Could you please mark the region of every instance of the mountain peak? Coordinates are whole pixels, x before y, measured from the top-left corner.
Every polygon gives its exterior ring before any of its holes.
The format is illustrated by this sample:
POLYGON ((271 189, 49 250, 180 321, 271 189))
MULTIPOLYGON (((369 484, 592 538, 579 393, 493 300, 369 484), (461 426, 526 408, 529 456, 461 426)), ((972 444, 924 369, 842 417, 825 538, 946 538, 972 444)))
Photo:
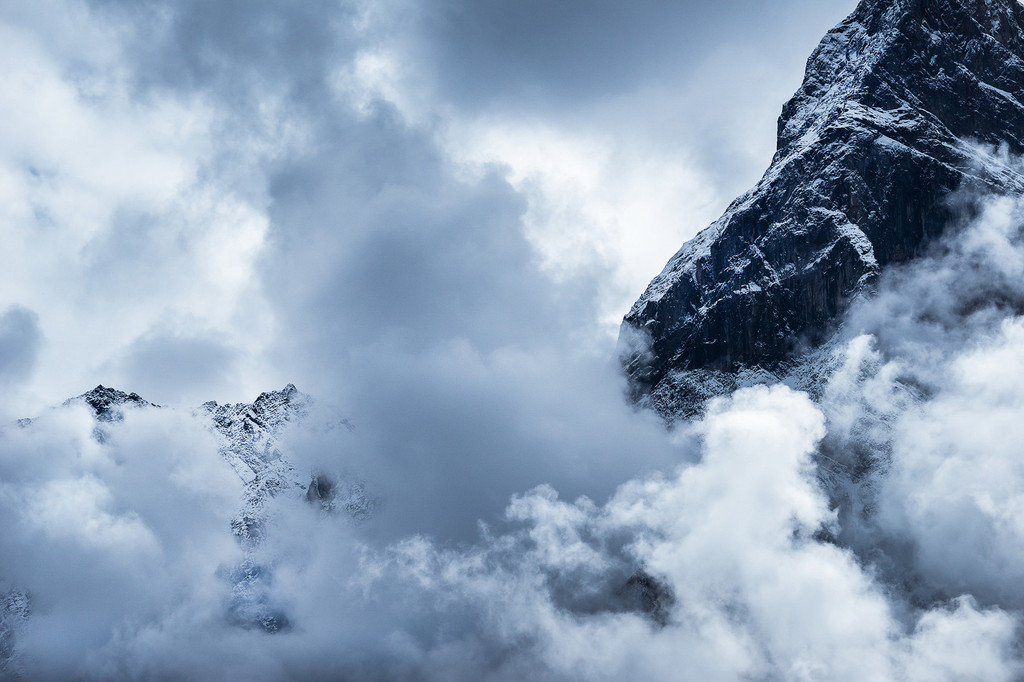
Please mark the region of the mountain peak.
POLYGON ((882 268, 914 258, 948 228, 965 219, 971 208, 950 203, 954 192, 995 193, 1024 192, 1024 178, 983 148, 1001 148, 1024 155, 1024 8, 1015 0, 863 0, 853 13, 825 36, 808 61, 804 81, 780 115, 777 153, 758 186, 732 203, 722 218, 684 245, 626 315, 621 333, 626 368, 635 398, 668 407, 692 384, 683 374, 693 371, 737 372, 744 369, 773 367, 826 340, 854 296, 869 292, 882 268))
POLYGON ((74 404, 83 403, 89 407, 100 421, 120 421, 123 417, 122 407, 126 406, 135 407, 160 407, 147 401, 134 392, 128 393, 115 389, 106 387, 101 384, 92 390, 67 400, 62 404, 66 406, 74 404))
POLYGON ((865 105, 888 111, 904 106, 931 113, 953 134, 993 144, 1008 142, 1017 151, 1023 149, 1019 133, 1006 138, 1006 126, 993 125, 987 116, 973 117, 964 105, 972 100, 949 101, 951 95, 986 98, 1000 95, 995 91, 978 92, 984 85, 1004 91, 1020 84, 1012 70, 1008 74, 1001 68, 1024 53, 1024 9, 1017 0, 911 0, 886 1, 864 0, 851 16, 827 34, 808 61, 805 78, 800 89, 784 109, 779 122, 779 151, 782 155, 812 126, 835 111, 833 106, 854 97, 865 105))

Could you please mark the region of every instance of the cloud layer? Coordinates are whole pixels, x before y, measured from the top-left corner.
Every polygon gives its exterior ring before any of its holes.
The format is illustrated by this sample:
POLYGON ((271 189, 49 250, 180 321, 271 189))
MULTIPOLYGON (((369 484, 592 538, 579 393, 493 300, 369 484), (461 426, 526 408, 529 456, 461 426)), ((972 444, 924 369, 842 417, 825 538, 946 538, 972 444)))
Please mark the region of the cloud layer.
MULTIPOLYGON (((32 595, 33 614, 18 632, 18 667, 34 679, 183 676, 211 680, 239 674, 249 679, 334 678, 340 673, 359 679, 678 679, 681 670, 693 679, 1015 679, 1023 670, 1015 652, 1020 622, 1009 601, 1004 608, 981 605, 969 592, 920 610, 847 549, 822 539, 842 530, 817 473, 815 454, 826 431, 826 415, 804 395, 780 386, 745 389, 714 404, 696 430, 699 461, 627 482, 603 505, 584 497, 568 502, 547 484, 513 497, 501 519, 482 527, 475 542, 452 545, 419 534, 381 543, 373 531, 286 497, 276 497, 265 540, 254 556, 272 572, 269 597, 286 612, 292 627, 276 634, 240 627, 230 616, 231 583, 224 571, 242 558, 226 524, 239 487, 208 435, 191 417, 167 410, 131 410, 102 446, 92 438, 92 419, 80 408, 65 408, 3 438, 2 502, 4 571, 9 583, 32 595)), ((913 500, 932 496, 922 459, 908 458, 910 473, 890 479, 898 486, 913 478, 913 500)), ((927 546, 941 546, 929 525, 915 526, 911 518, 898 537, 927 546)), ((889 523, 903 520, 883 507, 876 518, 889 523)), ((999 583, 1012 588, 1014 576, 1002 574, 999 583)), ((970 538, 959 515, 957 536, 970 538)), ((918 427, 918 439, 935 431, 918 427)), ((963 571, 982 583, 987 576, 963 571)))
POLYGON ((837 370, 817 403, 783 386, 746 389, 713 405, 705 421, 667 433, 659 421, 624 404, 609 325, 681 241, 703 226, 768 162, 775 114, 818 35, 853 3, 786 2, 769 12, 755 3, 640 3, 625 21, 610 3, 497 3, 53 2, 3 9, 5 133, 0 136, 4 287, 0 291, 0 415, 42 417, 26 429, 9 424, 0 435, 0 593, 31 595, 28 621, 9 608, 0 620, 0 655, 13 627, 19 668, 27 678, 358 679, 1015 679, 1020 677, 1020 468, 1016 459, 1022 352, 1020 206, 1008 199, 978 200, 978 217, 927 259, 885 275, 874 298, 855 307, 833 349, 837 370), (205 399, 242 400, 289 381, 341 408, 355 431, 292 431, 283 446, 301 468, 356 474, 383 502, 369 523, 354 524, 287 497, 276 498, 265 542, 247 558, 230 533, 241 485, 190 408, 205 399), (130 412, 99 443, 85 408, 44 409, 101 381, 178 408, 130 412), (264 570, 265 597, 291 625, 273 636, 232 619, 233 571, 248 558, 264 570))

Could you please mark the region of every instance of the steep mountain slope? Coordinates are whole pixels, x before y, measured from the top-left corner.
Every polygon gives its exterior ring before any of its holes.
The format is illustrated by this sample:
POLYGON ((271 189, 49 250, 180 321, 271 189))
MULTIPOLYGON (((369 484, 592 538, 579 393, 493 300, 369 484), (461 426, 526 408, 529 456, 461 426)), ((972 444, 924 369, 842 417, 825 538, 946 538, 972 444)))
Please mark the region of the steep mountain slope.
POLYGON ((705 398, 757 379, 766 372, 779 376, 795 356, 825 341, 856 295, 869 292, 882 268, 920 256, 942 232, 971 217, 971 203, 957 200, 959 194, 1024 192, 1024 180, 996 149, 1024 154, 1024 8, 1015 0, 863 0, 851 16, 827 34, 809 60, 804 81, 779 118, 777 154, 758 186, 732 204, 720 219, 681 248, 626 315, 619 336, 634 398, 670 413, 693 412, 705 398))

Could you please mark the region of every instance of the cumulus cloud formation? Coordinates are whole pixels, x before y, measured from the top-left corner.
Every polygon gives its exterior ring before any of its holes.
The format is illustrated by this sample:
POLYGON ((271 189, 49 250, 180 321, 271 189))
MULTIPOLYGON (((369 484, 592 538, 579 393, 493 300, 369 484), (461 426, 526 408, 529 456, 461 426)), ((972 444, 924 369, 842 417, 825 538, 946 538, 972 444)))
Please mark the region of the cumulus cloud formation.
MULTIPOLYGON (((18 663, 0 668, 4 673, 23 671, 28 678, 52 679, 83 674, 116 678, 129 674, 124 662, 102 652, 151 622, 191 621, 218 603, 217 565, 239 555, 239 547, 223 529, 237 499, 237 479, 226 463, 216 456, 212 438, 190 416, 161 411, 132 413, 102 445, 95 437, 95 420, 83 404, 49 412, 28 426, 4 429, 0 457, 0 517, 5 528, 0 544, 4 597, 11 588, 31 597, 29 626, 17 629, 18 663)), ((16 615, 4 610, 2 626, 13 627, 16 615)))
POLYGON ((9 113, 0 144, 0 189, 5 246, 0 261, 5 274, 0 306, 20 305, 35 311, 48 344, 40 352, 39 370, 29 387, 37 409, 99 383, 101 367, 139 336, 160 325, 237 339, 242 330, 258 333, 265 318, 253 300, 252 267, 266 228, 265 217, 238 191, 201 175, 210 162, 219 115, 217 107, 199 98, 164 91, 140 98, 133 84, 120 37, 124 25, 99 21, 80 3, 41 3, 4 9, 2 26, 5 61, 3 104, 9 113))
POLYGON ((1022 482, 1015 446, 1020 435, 1014 415, 1020 404, 1021 317, 1024 292, 1020 285, 1022 208, 1018 199, 1010 197, 960 197, 977 217, 953 230, 932 255, 884 274, 875 296, 856 305, 845 322, 845 334, 856 336, 842 347, 843 366, 832 378, 822 404, 835 425, 826 445, 831 458, 828 468, 848 479, 837 496, 851 499, 851 515, 841 537, 905 585, 916 600, 927 602, 968 592, 984 603, 1019 609, 1020 580, 1015 549, 1021 545, 1015 516, 1022 482))

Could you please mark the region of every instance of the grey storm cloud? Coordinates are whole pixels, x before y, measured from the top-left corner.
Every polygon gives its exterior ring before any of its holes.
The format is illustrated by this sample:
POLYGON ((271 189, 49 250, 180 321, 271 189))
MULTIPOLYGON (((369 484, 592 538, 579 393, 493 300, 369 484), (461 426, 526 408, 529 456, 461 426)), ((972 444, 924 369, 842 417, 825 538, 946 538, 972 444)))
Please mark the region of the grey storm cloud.
POLYGON ((92 0, 90 4, 99 15, 115 21, 128 21, 133 27, 146 28, 128 36, 133 75, 141 87, 188 89, 213 88, 239 106, 255 104, 248 98, 264 87, 284 87, 298 107, 315 101, 333 57, 343 58, 355 45, 351 26, 356 4, 323 0, 294 5, 272 1, 248 2, 229 0, 213 3, 196 1, 176 2, 149 0, 142 2, 125 2, 121 0, 92 0))
POLYGON ((433 0, 421 6, 419 27, 423 31, 422 48, 428 59, 435 60, 446 95, 469 107, 487 106, 497 101, 499 106, 578 106, 581 100, 599 99, 632 91, 650 82, 686 80, 688 66, 726 42, 742 44, 777 43, 780 33, 796 31, 822 20, 829 22, 853 4, 834 0, 826 3, 803 1, 772 5, 746 0, 713 3, 642 0, 626 6, 609 0, 573 0, 555 3, 533 0, 519 2, 456 0, 433 0))
POLYGON ((728 190, 737 194, 752 180, 747 140, 737 141, 716 128, 724 114, 734 118, 733 125, 744 129, 762 122, 765 141, 770 142, 780 100, 797 86, 800 68, 819 36, 854 6, 853 0, 797 0, 769 5, 748 0, 715 3, 644 0, 628 7, 609 1, 523 2, 452 0, 365 2, 313 2, 291 7, 269 0, 253 3, 90 0, 102 15, 147 28, 130 36, 133 73, 139 86, 209 91, 232 102, 239 117, 269 93, 286 96, 290 108, 337 118, 326 85, 335 67, 357 56, 362 49, 392 48, 416 79, 432 89, 438 101, 467 113, 539 115, 570 121, 574 125, 598 123, 621 130, 651 131, 656 143, 673 149, 684 140, 720 182, 744 173, 728 190), (772 65, 792 79, 779 91, 776 72, 763 73, 772 65), (729 110, 756 108, 757 117, 729 110))
POLYGON ((126 351, 118 367, 113 369, 113 373, 121 377, 124 385, 158 403, 197 404, 205 401, 222 381, 224 376, 236 371, 236 351, 215 339, 185 336, 170 332, 157 331, 137 339, 126 351))
POLYGON ((17 307, 5 311, 0 317, 0 382, 8 387, 28 377, 34 370, 37 362, 40 346, 43 341, 37 315, 31 311, 17 307))
POLYGON ((421 347, 451 337, 465 337, 493 348, 530 334, 544 334, 550 292, 534 264, 532 251, 521 229, 524 200, 497 173, 472 183, 458 181, 428 138, 406 129, 391 111, 381 110, 369 122, 358 123, 324 141, 314 157, 275 171, 271 177, 274 258, 266 262, 267 289, 300 334, 320 332, 344 346, 396 334, 421 347), (315 313, 316 327, 302 325, 315 313))
POLYGON ((310 93, 300 87, 322 78, 330 57, 347 57, 359 41, 387 39, 389 32, 400 32, 425 68, 443 83, 445 97, 473 107, 497 98, 538 95, 530 104, 544 106, 544 100, 571 102, 582 96, 602 96, 631 89, 649 79, 685 75, 685 65, 724 43, 777 43, 779 32, 799 32, 803 40, 816 40, 803 34, 805 28, 833 21, 854 4, 848 0, 831 0, 827 3, 798 0, 773 6, 747 0, 709 3, 648 0, 632 3, 628 9, 607 0, 572 0, 556 3, 533 0, 511 3, 498 0, 431 0, 421 3, 391 2, 317 1, 294 7, 269 0, 224 3, 104 0, 89 0, 94 7, 148 26, 149 32, 131 45, 141 81, 177 87, 232 86, 226 72, 249 72, 250 78, 235 85, 249 86, 281 80, 299 88, 292 93, 299 98, 310 93), (385 18, 375 30, 356 29, 366 16, 385 18))

